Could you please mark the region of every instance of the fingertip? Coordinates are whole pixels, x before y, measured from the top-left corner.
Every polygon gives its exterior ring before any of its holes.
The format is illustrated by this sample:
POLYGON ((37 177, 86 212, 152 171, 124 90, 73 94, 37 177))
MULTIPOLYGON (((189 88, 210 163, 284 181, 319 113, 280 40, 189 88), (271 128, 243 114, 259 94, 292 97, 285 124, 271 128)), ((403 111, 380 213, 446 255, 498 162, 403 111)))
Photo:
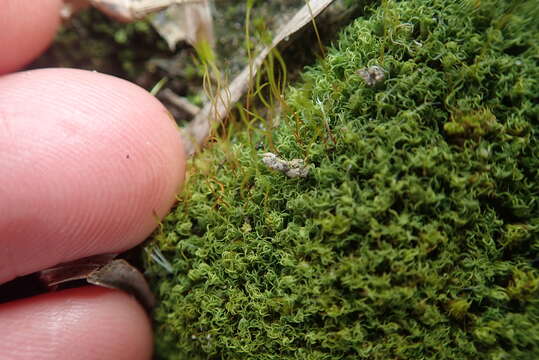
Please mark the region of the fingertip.
POLYGON ((11 74, 0 79, 0 150, 0 168, 11 170, 0 179, 0 228, 2 232, 0 242, 0 283, 63 262, 98 254, 124 251, 143 241, 156 227, 160 218, 168 212, 183 181, 185 170, 185 154, 178 129, 163 106, 144 90, 133 84, 114 77, 87 71, 67 69, 44 69, 11 74))
POLYGON ((151 326, 148 316, 137 302, 125 293, 92 286, 87 286, 38 296, 0 305, 0 333, 2 356, 13 360, 35 358, 46 360, 51 359, 115 359, 119 360, 126 359, 145 360, 150 359, 153 351, 151 326))
POLYGON ((0 75, 17 70, 30 62, 45 50, 53 39, 60 24, 60 11, 62 4, 62 0, 49 0, 45 1, 25 0, 2 0, 0 4, 0 54, 0 75))

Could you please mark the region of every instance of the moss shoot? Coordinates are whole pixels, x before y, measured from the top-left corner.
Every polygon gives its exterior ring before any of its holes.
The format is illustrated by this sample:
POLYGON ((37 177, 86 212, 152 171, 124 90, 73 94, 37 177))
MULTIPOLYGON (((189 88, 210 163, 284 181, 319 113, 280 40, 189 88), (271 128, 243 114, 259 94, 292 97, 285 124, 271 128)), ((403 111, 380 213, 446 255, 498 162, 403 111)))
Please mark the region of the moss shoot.
POLYGON ((169 273, 148 256, 148 270, 160 303, 155 313, 158 358, 176 359, 539 359, 539 92, 539 8, 536 1, 478 0, 412 0, 408 1, 383 1, 347 28, 323 61, 307 70, 301 83, 289 91, 280 124, 272 129, 250 126, 231 130, 192 162, 189 178, 178 207, 165 219, 150 248, 158 247, 174 268, 169 273), (308 178, 290 178, 265 166, 260 155, 269 151, 286 160, 303 159, 309 167, 308 178), (384 69, 383 82, 370 87, 357 71, 373 66, 384 69))

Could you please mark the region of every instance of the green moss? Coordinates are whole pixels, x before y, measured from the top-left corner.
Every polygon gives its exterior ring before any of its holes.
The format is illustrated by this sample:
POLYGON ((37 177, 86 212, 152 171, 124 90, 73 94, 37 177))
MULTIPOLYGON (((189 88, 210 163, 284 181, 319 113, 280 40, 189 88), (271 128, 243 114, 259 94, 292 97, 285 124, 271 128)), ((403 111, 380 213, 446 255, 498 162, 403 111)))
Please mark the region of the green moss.
POLYGON ((465 137, 470 138, 476 138, 481 137, 495 130, 497 123, 496 118, 489 109, 481 109, 479 110, 473 111, 467 114, 463 114, 456 117, 451 121, 444 124, 444 129, 449 136, 465 137))
POLYGON ((348 27, 325 59, 305 73, 303 82, 289 92, 286 113, 269 137, 266 130, 232 130, 192 162, 190 176, 178 207, 165 220, 154 240, 175 268, 172 275, 148 258, 148 271, 161 302, 155 312, 158 357, 172 359, 539 359, 539 275, 537 255, 539 248, 539 95, 538 8, 535 1, 476 0, 413 0, 383 3, 348 27), (268 150, 286 159, 303 158, 310 166, 309 178, 292 179, 264 167, 259 155, 268 150), (386 70, 383 86, 369 88, 356 71, 375 64, 386 70))
POLYGON ((448 313, 454 318, 458 320, 460 320, 464 319, 469 309, 471 304, 467 301, 462 299, 457 300, 451 301, 448 305, 448 313))

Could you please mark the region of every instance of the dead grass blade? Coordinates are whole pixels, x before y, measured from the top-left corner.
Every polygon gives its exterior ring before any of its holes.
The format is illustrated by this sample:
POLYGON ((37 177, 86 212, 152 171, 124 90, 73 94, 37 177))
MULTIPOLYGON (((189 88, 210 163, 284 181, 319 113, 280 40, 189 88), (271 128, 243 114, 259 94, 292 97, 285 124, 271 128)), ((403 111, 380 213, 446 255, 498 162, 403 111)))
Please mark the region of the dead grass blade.
POLYGON ((166 41, 170 49, 174 50, 178 42, 185 41, 195 47, 204 42, 210 45, 214 44, 213 27, 213 23, 209 1, 207 0, 201 0, 197 2, 190 2, 172 5, 165 10, 159 13, 151 20, 153 25, 157 31, 166 41))
POLYGON ((147 15, 169 7, 176 4, 180 5, 199 2, 202 0, 89 0, 90 3, 104 13, 119 21, 125 21, 127 22, 141 19, 147 15))

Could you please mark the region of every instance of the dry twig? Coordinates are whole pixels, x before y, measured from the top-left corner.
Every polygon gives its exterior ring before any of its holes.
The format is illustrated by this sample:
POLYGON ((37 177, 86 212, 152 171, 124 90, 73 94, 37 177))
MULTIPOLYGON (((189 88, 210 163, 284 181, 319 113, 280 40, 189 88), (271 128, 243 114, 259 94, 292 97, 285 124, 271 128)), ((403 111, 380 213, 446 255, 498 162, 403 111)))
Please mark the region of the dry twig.
POLYGON ((159 94, 164 98, 177 107, 182 110, 194 117, 199 113, 200 109, 199 107, 195 105, 190 102, 184 97, 178 95, 169 89, 165 89, 159 94))

